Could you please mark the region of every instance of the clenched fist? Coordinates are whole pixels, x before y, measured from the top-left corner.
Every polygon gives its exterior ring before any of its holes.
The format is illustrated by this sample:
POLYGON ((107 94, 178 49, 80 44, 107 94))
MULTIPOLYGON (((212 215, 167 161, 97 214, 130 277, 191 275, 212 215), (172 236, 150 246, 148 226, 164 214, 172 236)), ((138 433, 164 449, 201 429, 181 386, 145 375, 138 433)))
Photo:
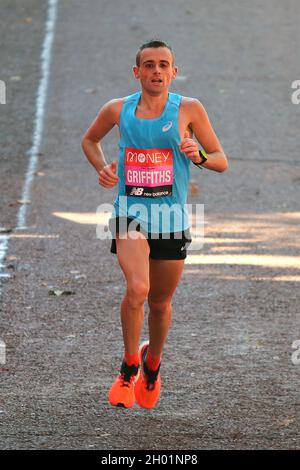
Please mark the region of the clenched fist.
POLYGON ((117 184, 119 180, 118 176, 116 174, 117 169, 117 165, 115 161, 112 162, 112 163, 103 167, 99 174, 99 184, 104 187, 107 188, 111 188, 117 184))
POLYGON ((187 158, 194 162, 198 162, 199 160, 199 151, 198 144, 193 139, 189 137, 189 132, 185 131, 184 135, 184 139, 181 142, 179 146, 181 152, 185 154, 187 158))

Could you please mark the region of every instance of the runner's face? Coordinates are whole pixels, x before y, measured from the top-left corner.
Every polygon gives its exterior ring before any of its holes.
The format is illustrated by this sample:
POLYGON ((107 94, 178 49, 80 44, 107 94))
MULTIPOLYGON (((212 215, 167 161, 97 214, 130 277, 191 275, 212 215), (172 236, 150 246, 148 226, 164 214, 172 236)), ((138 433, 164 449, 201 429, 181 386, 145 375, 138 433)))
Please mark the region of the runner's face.
POLYGON ((173 59, 171 51, 165 47, 161 47, 159 48, 147 48, 141 51, 140 60, 140 67, 134 66, 133 69, 135 77, 140 80, 142 87, 151 94, 158 95, 169 88, 172 80, 176 77, 177 71, 177 67, 173 66, 173 59))

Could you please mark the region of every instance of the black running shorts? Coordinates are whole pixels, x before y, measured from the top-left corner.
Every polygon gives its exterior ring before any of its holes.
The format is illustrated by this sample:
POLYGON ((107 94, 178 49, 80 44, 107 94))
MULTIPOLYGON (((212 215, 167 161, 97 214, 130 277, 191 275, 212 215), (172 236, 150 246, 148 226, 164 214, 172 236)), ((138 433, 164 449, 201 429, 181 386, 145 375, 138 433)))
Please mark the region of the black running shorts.
POLYGON ((170 260, 185 259, 187 255, 187 249, 191 242, 192 241, 189 229, 181 232, 173 232, 169 234, 149 234, 143 230, 138 222, 133 222, 134 219, 125 217, 118 217, 109 219, 109 229, 113 236, 110 251, 115 254, 117 253, 117 246, 115 238, 117 233, 122 233, 125 231, 130 231, 134 230, 143 233, 147 239, 150 250, 149 257, 153 259, 170 260), (166 238, 162 238, 163 235, 166 238))

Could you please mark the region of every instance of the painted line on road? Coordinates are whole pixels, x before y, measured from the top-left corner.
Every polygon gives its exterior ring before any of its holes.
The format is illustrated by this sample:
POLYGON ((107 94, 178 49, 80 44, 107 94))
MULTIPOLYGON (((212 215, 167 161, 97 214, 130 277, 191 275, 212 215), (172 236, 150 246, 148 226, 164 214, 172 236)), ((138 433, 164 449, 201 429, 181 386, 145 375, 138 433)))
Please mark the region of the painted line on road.
MULTIPOLYGON (((0 235, 0 279, 3 278, 9 278, 10 276, 10 274, 2 272, 2 270, 6 267, 4 266, 6 265, 1 262, 4 261, 8 247, 9 236, 7 235, 0 235)), ((0 288, 0 292, 1 294, 1 290, 0 288)))
MULTIPOLYGON (((45 26, 45 34, 40 59, 41 76, 36 97, 36 107, 33 132, 32 135, 32 145, 30 149, 27 153, 29 158, 21 200, 30 200, 30 194, 32 183, 38 160, 38 155, 40 147, 43 130, 45 109, 49 79, 52 47, 54 38, 55 27, 57 15, 57 7, 59 0, 48 0, 48 9, 47 18, 45 26)), ((7 273, 2 272, 5 266, 2 262, 5 259, 8 248, 8 244, 10 236, 6 235, 0 235, 0 278, 6 278, 11 276, 7 273)), ((20 206, 17 216, 17 230, 26 229, 26 218, 28 205, 24 204, 20 206)))
MULTIPOLYGON (((21 200, 30 200, 30 194, 32 182, 34 177, 34 173, 36 169, 43 130, 44 122, 45 106, 47 95, 51 57, 57 13, 57 5, 59 0, 48 0, 48 14, 47 16, 45 36, 41 54, 41 77, 37 93, 36 102, 36 112, 32 137, 32 147, 28 152, 29 160, 21 200)), ((26 227, 27 204, 22 204, 19 210, 17 221, 17 229, 25 229, 26 227)))

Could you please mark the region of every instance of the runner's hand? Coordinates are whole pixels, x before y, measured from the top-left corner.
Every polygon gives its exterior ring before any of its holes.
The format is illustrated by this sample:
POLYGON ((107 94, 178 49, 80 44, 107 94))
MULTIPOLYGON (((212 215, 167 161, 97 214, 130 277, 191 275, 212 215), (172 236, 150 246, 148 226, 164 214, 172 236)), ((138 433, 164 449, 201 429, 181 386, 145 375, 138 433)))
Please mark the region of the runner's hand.
POLYGON ((199 161, 199 151, 198 144, 193 139, 189 137, 189 132, 185 131, 184 135, 184 139, 181 142, 179 146, 181 153, 185 153, 186 157, 195 162, 199 161))
POLYGON ((99 184, 104 187, 107 188, 111 188, 117 184, 119 180, 118 176, 116 174, 117 169, 117 165, 115 161, 112 162, 112 163, 103 167, 99 174, 99 184))

